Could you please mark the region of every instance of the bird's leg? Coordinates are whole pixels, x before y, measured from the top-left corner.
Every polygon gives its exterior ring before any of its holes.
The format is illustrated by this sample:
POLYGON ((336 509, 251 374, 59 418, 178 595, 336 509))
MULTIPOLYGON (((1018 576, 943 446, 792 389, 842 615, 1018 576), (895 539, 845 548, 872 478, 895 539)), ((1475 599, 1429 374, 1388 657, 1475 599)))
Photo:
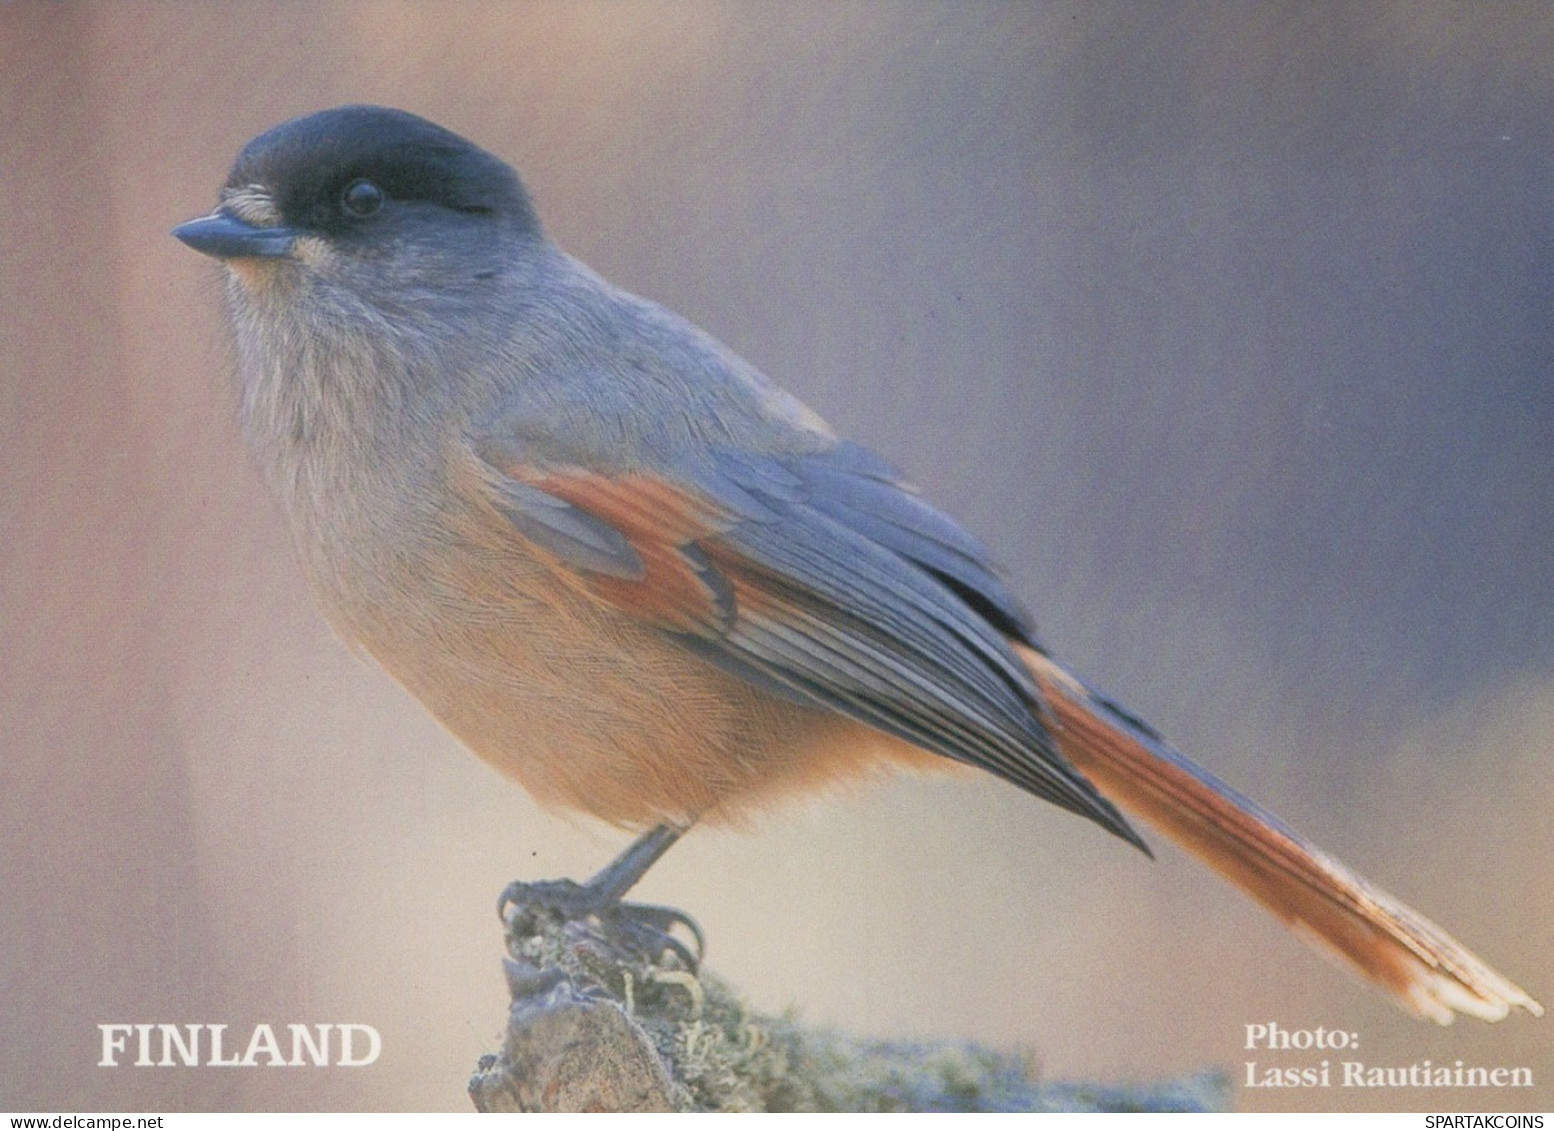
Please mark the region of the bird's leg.
POLYGON ((599 924, 644 951, 672 951, 690 972, 696 970, 705 946, 703 932, 690 917, 673 908, 651 904, 625 903, 621 899, 680 837, 687 827, 660 825, 642 835, 586 883, 564 880, 532 882, 513 881, 499 896, 498 915, 509 922, 508 909, 547 912, 563 920, 596 919, 599 924), (695 939, 695 955, 671 933, 677 925, 685 927, 695 939))

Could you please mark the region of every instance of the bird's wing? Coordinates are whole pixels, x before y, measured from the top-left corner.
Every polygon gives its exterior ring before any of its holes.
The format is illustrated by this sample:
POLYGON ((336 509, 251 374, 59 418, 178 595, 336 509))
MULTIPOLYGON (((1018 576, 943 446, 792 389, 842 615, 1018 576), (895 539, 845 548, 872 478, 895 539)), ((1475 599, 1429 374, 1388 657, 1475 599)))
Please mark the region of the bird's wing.
POLYGON ((1027 635, 1026 617, 973 538, 915 496, 890 467, 858 446, 841 442, 820 453, 777 456, 711 452, 692 473, 672 477, 638 470, 611 474, 555 460, 532 461, 509 445, 488 445, 478 455, 489 498, 533 550, 593 597, 673 635, 689 649, 730 672, 802 702, 830 708, 952 759, 976 765, 1144 847, 1122 816, 1058 751, 1041 717, 1039 690, 1005 634, 1027 635))
POLYGON ((1143 848, 1108 796, 1204 861, 1322 948, 1338 954, 1412 1012, 1445 1023, 1458 1011, 1495 1021, 1517 1008, 1541 1015, 1539 1003, 1426 918, 1321 851, 1165 743, 1155 732, 1030 646, 1028 622, 973 538, 913 495, 886 465, 855 446, 841 444, 820 454, 780 457, 718 456, 691 476, 671 480, 638 472, 610 475, 552 463, 540 467, 506 455, 488 457, 491 495, 516 530, 561 571, 599 599, 663 629, 715 664, 780 693, 837 710, 936 752, 983 768, 1095 821, 1143 848))

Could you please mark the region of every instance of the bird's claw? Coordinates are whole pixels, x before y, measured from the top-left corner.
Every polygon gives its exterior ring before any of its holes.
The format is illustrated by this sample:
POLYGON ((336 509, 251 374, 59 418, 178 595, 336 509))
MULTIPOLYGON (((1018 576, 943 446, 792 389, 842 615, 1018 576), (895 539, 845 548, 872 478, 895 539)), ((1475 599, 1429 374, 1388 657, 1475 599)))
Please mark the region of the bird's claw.
POLYGON ((672 953, 686 970, 695 974, 705 951, 705 936, 693 918, 674 908, 652 904, 623 902, 589 885, 567 880, 510 883, 499 896, 498 913, 504 922, 516 922, 518 912, 545 913, 561 921, 593 920, 608 937, 650 961, 656 961, 666 953, 672 953), (694 939, 694 951, 673 934, 676 928, 684 928, 694 939))
POLYGON ((599 911, 608 903, 593 889, 570 879, 530 882, 514 881, 503 890, 498 899, 498 916, 505 922, 508 917, 508 907, 540 909, 550 911, 563 920, 584 918, 599 911))
POLYGON ((677 909, 661 905, 621 902, 598 915, 606 929, 619 934, 648 957, 657 959, 666 951, 673 953, 687 972, 696 973, 705 952, 705 937, 695 920, 677 909), (675 927, 683 927, 694 939, 694 954, 674 933, 675 927))

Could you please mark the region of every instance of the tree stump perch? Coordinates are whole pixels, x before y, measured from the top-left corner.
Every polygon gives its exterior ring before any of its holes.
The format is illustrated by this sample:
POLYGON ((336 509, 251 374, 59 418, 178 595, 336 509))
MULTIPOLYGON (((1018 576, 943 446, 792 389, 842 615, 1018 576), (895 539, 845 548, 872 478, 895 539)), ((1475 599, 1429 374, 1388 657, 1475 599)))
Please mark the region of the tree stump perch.
POLYGON ((483 1057, 468 1085, 478 1111, 1211 1111, 1229 1108, 1230 1081, 1220 1072, 1146 1085, 1120 1086, 1041 1081, 1028 1060, 959 1041, 914 1042, 866 1040, 803 1024, 793 1015, 769 1016, 753 1012, 732 989, 704 970, 693 974, 669 951, 650 960, 591 920, 560 921, 547 911, 519 906, 508 912, 505 969, 512 1000, 500 1053, 483 1057))

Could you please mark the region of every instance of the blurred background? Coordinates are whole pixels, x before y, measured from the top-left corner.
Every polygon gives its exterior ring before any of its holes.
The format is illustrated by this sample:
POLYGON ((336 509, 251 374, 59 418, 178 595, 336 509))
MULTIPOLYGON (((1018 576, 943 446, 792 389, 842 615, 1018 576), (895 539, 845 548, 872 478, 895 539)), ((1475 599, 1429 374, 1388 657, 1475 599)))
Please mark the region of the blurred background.
MULTIPOLYGON (((43 4, 0 7, 0 1014, 0 1109, 465 1109, 464 1080, 505 1021, 495 894, 509 879, 589 874, 625 843, 622 834, 541 810, 448 738, 389 678, 334 639, 314 607, 235 427, 217 272, 167 233, 210 207, 239 146, 280 119, 349 100, 394 104, 433 118, 516 163, 556 240, 604 274, 701 323, 851 435, 887 454, 993 547, 1036 613, 1047 646, 1220 774, 1446 927, 1554 1006, 1554 232, 1554 16, 1545 3, 961 3, 43 4), (383 1033, 382 1058, 365 1069, 99 1069, 99 1023, 368 1023, 383 1033)), ((1049 1077, 1125 1080, 1308 1059, 1245 1051, 1247 1024, 1357 1031, 1362 1061, 1532 1067, 1533 1090, 1240 1091, 1243 1108, 1547 1109, 1554 1105, 1553 1021, 1419 1023, 1317 956, 1211 875, 1165 846, 1157 862, 990 777, 902 778, 774 813, 746 831, 697 831, 648 876, 641 894, 691 910, 710 934, 709 964, 763 1006, 870 1035, 968 1037, 1027 1053, 1049 1077)))

